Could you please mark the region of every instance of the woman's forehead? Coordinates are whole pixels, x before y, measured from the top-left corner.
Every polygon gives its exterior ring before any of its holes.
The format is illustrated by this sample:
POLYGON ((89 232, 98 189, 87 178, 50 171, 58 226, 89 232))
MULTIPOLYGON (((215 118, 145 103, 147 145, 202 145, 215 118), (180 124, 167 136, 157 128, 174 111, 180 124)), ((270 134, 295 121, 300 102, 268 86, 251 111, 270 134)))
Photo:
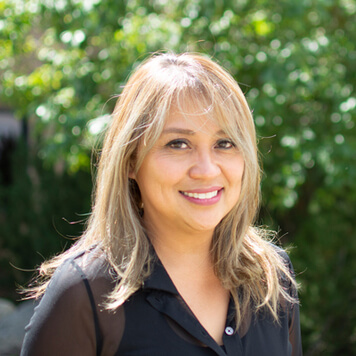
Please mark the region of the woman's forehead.
POLYGON ((231 132, 231 130, 235 131, 238 117, 237 113, 232 113, 226 105, 221 105, 217 102, 213 103, 209 102, 203 98, 196 99, 198 100, 191 99, 178 103, 177 102, 173 103, 165 116, 163 127, 164 130, 173 126, 186 127, 195 130, 200 130, 205 128, 214 126, 216 131, 220 130, 225 132, 227 131, 231 132))
POLYGON ((177 108, 173 108, 169 112, 165 120, 163 128, 162 134, 173 133, 178 133, 193 134, 197 132, 222 132, 224 131, 220 124, 219 124, 218 120, 214 119, 214 115, 212 115, 207 111, 203 112, 194 110, 185 111, 183 112, 177 108))

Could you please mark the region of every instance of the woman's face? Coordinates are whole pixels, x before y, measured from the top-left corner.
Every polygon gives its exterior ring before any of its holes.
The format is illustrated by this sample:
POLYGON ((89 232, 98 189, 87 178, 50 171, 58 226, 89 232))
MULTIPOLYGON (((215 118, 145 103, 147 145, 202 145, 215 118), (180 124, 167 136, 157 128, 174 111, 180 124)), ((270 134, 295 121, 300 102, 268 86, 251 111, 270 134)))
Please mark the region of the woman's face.
POLYGON ((235 205, 239 198, 244 167, 244 161, 241 153, 217 124, 203 115, 189 114, 184 115, 173 108, 164 126, 163 131, 160 137, 145 157, 141 166, 136 174, 130 174, 131 178, 135 179, 139 187, 144 205, 144 220, 148 230, 173 232, 173 230, 184 233, 205 232, 211 233, 222 219, 235 205))

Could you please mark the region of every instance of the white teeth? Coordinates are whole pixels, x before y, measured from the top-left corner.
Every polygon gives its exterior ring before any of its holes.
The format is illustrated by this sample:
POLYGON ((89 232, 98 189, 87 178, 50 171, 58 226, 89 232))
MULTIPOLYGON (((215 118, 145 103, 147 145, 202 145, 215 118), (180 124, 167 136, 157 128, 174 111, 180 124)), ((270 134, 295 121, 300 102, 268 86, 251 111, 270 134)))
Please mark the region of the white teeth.
POLYGON ((182 192, 184 195, 190 197, 203 200, 204 199, 210 199, 214 197, 218 194, 218 190, 207 193, 194 193, 182 192))

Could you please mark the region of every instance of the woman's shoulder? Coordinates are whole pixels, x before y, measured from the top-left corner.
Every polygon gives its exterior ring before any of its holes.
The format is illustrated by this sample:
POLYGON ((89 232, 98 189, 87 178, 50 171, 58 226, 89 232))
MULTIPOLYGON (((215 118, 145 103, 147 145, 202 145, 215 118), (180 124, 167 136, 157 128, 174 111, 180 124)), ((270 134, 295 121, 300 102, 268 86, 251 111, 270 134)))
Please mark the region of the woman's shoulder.
POLYGON ((281 246, 274 244, 276 243, 269 242, 269 243, 280 256, 282 259, 289 263, 290 263, 290 258, 288 254, 284 248, 280 247, 281 246))
POLYGON ((281 284, 291 297, 297 300, 298 296, 297 292, 298 286, 295 280, 295 273, 292 262, 286 250, 276 245, 271 243, 274 249, 282 260, 283 263, 285 267, 285 271, 282 270, 278 271, 279 275, 279 279, 281 284))
POLYGON ((69 256, 57 267, 50 280, 43 295, 42 295, 31 323, 41 325, 50 322, 57 323, 61 320, 69 319, 74 317, 78 320, 87 320, 89 315, 95 314, 99 305, 105 302, 105 298, 111 291, 113 287, 113 281, 104 255, 100 249, 94 247, 84 251, 76 252, 69 256))
POLYGON ((293 265, 288 253, 287 252, 286 250, 279 246, 275 244, 271 243, 274 249, 283 261, 284 264, 294 278, 295 276, 293 265))
POLYGON ((39 303, 29 324, 26 328, 27 332, 24 343, 24 355, 45 355, 49 349, 56 349, 58 354, 82 354, 91 355, 95 344, 102 345, 100 326, 110 328, 115 323, 123 322, 120 318, 113 319, 109 313, 101 313, 100 311, 106 297, 113 288, 113 281, 104 255, 100 249, 92 248, 84 251, 74 253, 63 261, 55 271, 39 303))
POLYGON ((91 292, 97 294, 103 294, 109 291, 113 281, 107 261, 103 252, 100 248, 94 246, 89 249, 77 252, 71 256, 67 257, 59 266, 54 273, 46 290, 46 294, 52 293, 63 296, 66 294, 70 295, 74 294, 83 296, 91 292))

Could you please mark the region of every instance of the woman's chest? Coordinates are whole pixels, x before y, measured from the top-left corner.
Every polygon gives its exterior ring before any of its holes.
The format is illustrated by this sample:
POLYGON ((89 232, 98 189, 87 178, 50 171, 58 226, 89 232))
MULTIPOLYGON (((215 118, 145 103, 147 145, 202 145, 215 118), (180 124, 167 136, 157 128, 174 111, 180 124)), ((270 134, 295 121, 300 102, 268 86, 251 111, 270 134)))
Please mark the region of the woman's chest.
POLYGON ((196 318, 186 310, 185 306, 173 295, 154 291, 150 293, 141 293, 134 296, 124 305, 125 313, 125 326, 121 341, 116 355, 123 356, 175 356, 190 355, 194 356, 225 355, 261 356, 280 355, 291 355, 291 347, 288 341, 288 331, 287 324, 282 321, 280 326, 266 318, 253 320, 247 332, 241 339, 239 333, 235 333, 232 321, 227 320, 223 334, 223 347, 218 345, 196 318))

